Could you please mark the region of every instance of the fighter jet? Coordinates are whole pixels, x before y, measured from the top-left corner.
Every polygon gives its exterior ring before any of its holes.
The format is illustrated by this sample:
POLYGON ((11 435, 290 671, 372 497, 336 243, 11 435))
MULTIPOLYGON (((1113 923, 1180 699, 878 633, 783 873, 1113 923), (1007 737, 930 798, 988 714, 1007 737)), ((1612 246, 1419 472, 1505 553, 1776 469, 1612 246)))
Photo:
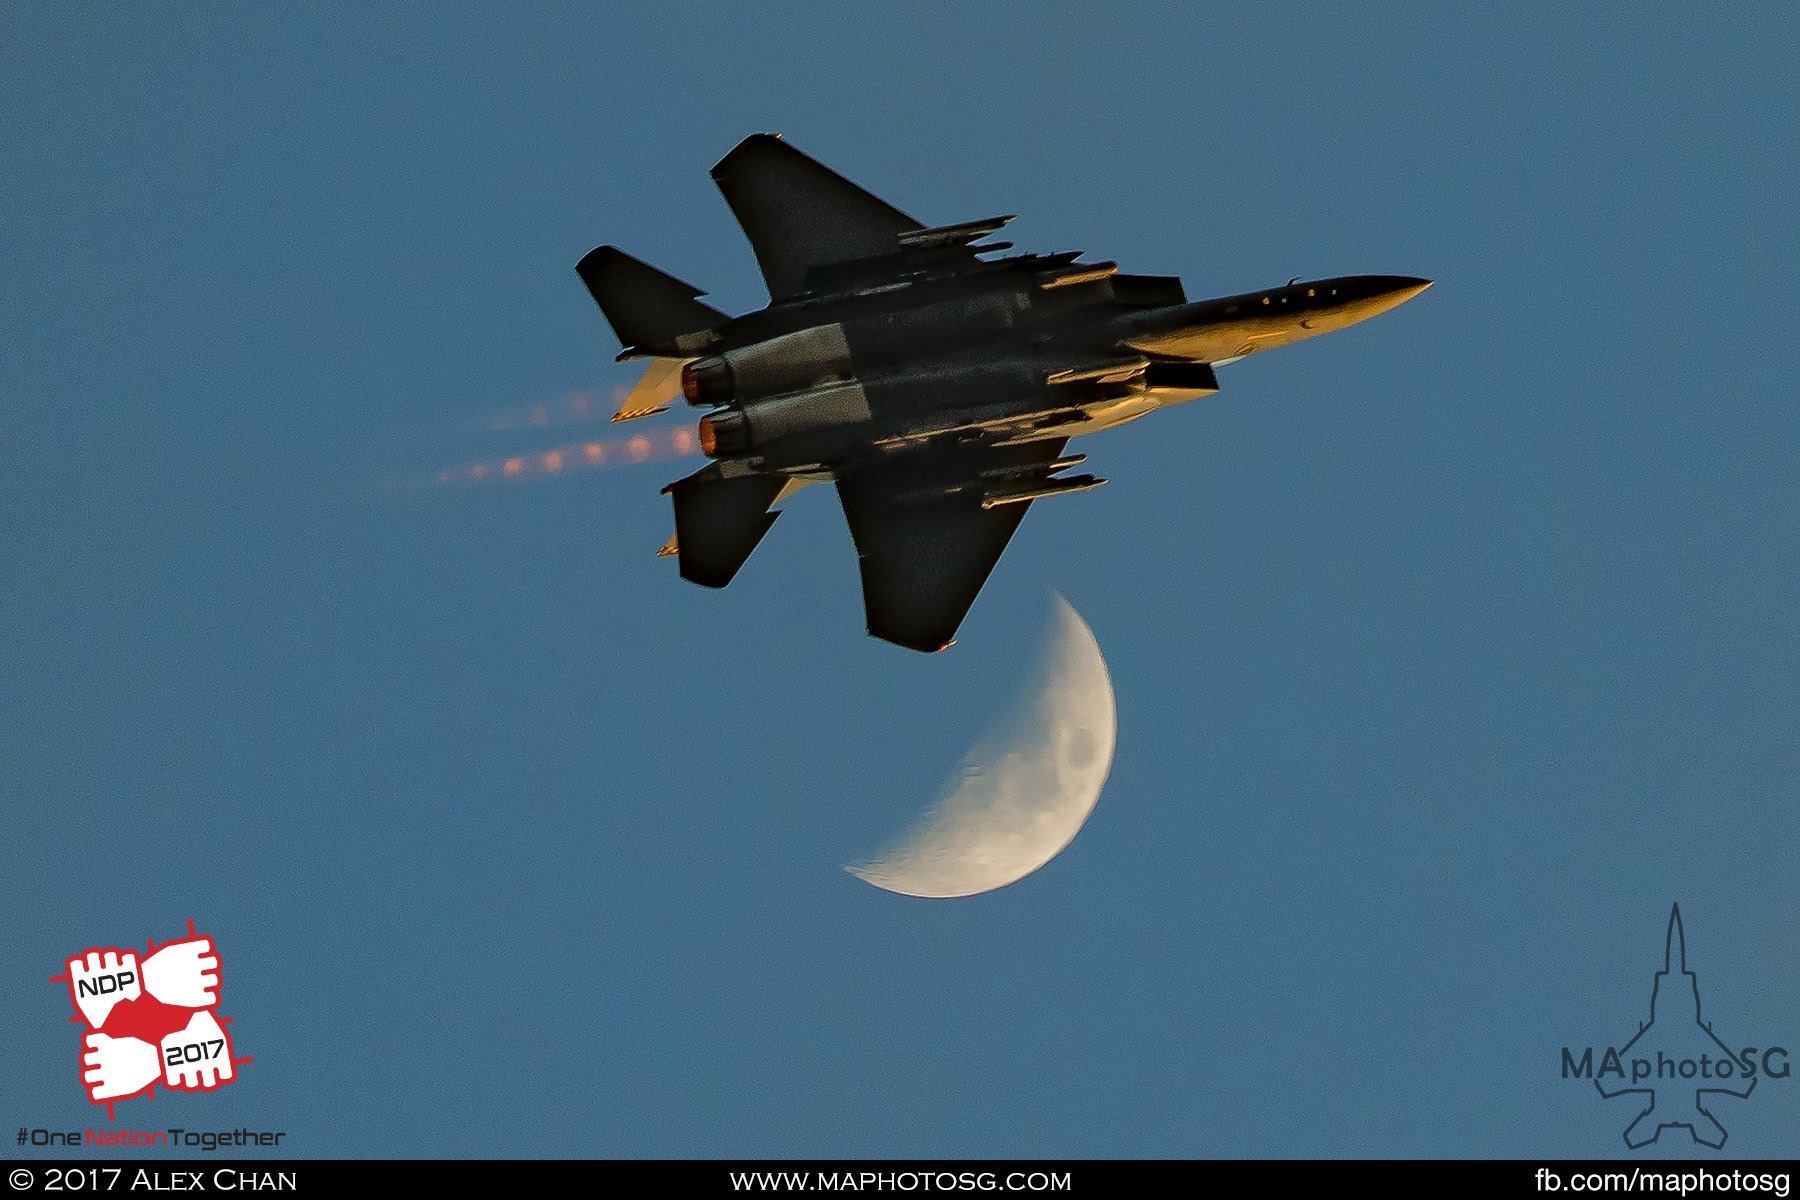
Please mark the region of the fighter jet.
POLYGON ((1300 281, 1250 293, 1190 303, 1178 277, 1126 274, 1114 262, 1082 262, 1082 252, 1004 254, 1013 244, 989 239, 1012 215, 929 228, 776 137, 758 133, 742 141, 710 171, 753 249, 771 297, 766 307, 734 318, 700 301, 701 291, 609 245, 588 252, 576 269, 624 348, 617 359, 653 361, 614 419, 631 420, 666 411, 676 394, 708 412, 698 420, 698 445, 713 462, 662 490, 673 499, 676 533, 660 552, 677 554, 682 577, 713 589, 727 586, 779 516, 772 506, 809 483, 834 482, 859 557, 868 631, 876 637, 926 653, 947 647, 1033 500, 1095 489, 1106 481, 1091 474, 1064 474, 1087 456, 1064 454, 1069 440, 1219 391, 1214 367, 1355 324, 1403 303, 1432 285, 1428 279, 1383 274, 1300 281))

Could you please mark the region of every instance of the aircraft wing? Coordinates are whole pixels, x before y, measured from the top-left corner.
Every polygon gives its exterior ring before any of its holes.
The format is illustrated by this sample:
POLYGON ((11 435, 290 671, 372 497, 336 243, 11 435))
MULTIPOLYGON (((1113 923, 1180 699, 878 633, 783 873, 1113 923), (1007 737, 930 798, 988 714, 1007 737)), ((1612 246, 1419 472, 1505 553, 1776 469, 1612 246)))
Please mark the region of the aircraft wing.
POLYGON ((899 247, 898 234, 924 229, 922 224, 771 134, 757 134, 745 139, 711 169, 712 175, 753 248, 773 299, 778 301, 806 291, 806 274, 811 268, 892 253, 899 247))
POLYGON ((1008 447, 990 445, 911 451, 842 474, 836 484, 859 556, 868 630, 873 636, 928 653, 947 647, 1022 519, 1029 499, 983 508, 987 480, 1043 478, 1067 439, 1052 439, 1008 447))

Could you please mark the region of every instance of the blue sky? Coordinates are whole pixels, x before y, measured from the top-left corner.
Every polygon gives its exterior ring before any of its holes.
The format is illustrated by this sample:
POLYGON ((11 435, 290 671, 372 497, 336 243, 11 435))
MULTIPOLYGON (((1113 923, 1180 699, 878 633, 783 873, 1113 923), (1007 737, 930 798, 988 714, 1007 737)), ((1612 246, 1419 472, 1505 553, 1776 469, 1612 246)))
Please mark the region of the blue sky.
MULTIPOLYGON (((34 1128, 90 1125, 65 994, 44 981, 73 950, 176 936, 190 916, 219 940, 244 1076, 220 1094, 129 1102, 120 1125, 279 1128, 300 1155, 1358 1156, 1613 1154, 1632 1112, 1557 1074, 1561 1046, 1623 1042, 1647 1015, 1669 904, 1680 901, 1705 1012, 1730 1043, 1800 1045, 1794 786, 1800 755, 1794 192, 1798 21, 1782 6, 1612 10, 953 6, 543 7, 501 15, 463 6, 18 10, 0 47, 0 382, 8 452, 0 480, 0 893, 5 1115, 34 1128), (920 657, 864 636, 852 546, 831 496, 804 492, 729 591, 695 589, 659 559, 677 461, 443 489, 434 472, 568 440, 484 422, 632 381, 572 266, 594 244, 618 243, 743 312, 767 296, 706 167, 754 130, 772 130, 931 224, 1015 211, 1014 241, 1182 276, 1192 297, 1354 272, 1428 275, 1435 289, 1370 324, 1222 370, 1222 393, 1079 445, 1110 487, 1036 506, 948 654, 920 657), (1105 649, 1119 700, 1118 756, 1091 822, 1062 857, 1015 887, 963 901, 911 901, 844 874, 908 824, 1023 680, 1059 590, 1105 649)), ((1800 1081, 1719 1103, 1732 1154, 1793 1154, 1800 1081)))

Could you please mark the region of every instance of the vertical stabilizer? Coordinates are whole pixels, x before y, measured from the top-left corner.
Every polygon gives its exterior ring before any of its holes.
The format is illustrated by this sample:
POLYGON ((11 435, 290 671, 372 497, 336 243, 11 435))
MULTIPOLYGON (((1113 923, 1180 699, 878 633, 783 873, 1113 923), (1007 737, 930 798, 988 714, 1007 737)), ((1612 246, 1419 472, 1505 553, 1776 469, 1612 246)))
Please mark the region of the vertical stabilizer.
POLYGON ((714 340, 713 331, 728 321, 727 315, 697 300, 702 291, 610 246, 602 246, 587 254, 577 266, 577 271, 626 351, 669 357, 690 357, 714 340))

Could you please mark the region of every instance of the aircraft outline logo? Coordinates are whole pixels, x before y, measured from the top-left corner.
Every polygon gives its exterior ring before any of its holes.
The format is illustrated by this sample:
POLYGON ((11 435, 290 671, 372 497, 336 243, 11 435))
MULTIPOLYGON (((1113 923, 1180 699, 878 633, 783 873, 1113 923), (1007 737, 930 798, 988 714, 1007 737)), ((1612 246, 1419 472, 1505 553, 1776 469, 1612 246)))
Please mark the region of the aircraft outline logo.
MULTIPOLYGON (((1649 1100, 1622 1134, 1628 1148, 1637 1149, 1657 1142, 1665 1129, 1686 1127, 1695 1142, 1718 1150, 1730 1136, 1706 1103, 1708 1094, 1724 1094, 1747 1099, 1757 1084, 1754 1063, 1746 1063, 1714 1033, 1711 1023, 1703 1018, 1696 974, 1687 967, 1684 930, 1678 904, 1672 906, 1666 939, 1664 966, 1654 977, 1649 1022, 1640 1022, 1637 1033, 1616 1052, 1621 1059, 1658 1025, 1660 1007, 1665 1030, 1670 1019, 1666 1014, 1670 984, 1679 989, 1677 995, 1691 997, 1694 1024, 1719 1052, 1719 1059, 1734 1064, 1730 1078, 1744 1078, 1742 1089, 1724 1084, 1724 1076, 1715 1074, 1707 1078, 1711 1086, 1677 1087, 1655 1086, 1627 1086, 1608 1091, 1599 1074, 1593 1080, 1596 1090, 1607 1100, 1638 1093, 1649 1100), (1665 1091, 1670 1095, 1691 1097, 1691 1111, 1684 1107, 1658 1110, 1665 1091), (1677 974, 1684 984, 1673 984, 1677 974), (1666 1119, 1669 1114, 1681 1119, 1666 1119)), ((1657 1048, 1658 1078, 1665 1063, 1693 1063, 1691 1058, 1672 1060, 1657 1048)), ((1684 1084, 1689 1080, 1676 1069, 1676 1084, 1684 1084)))

